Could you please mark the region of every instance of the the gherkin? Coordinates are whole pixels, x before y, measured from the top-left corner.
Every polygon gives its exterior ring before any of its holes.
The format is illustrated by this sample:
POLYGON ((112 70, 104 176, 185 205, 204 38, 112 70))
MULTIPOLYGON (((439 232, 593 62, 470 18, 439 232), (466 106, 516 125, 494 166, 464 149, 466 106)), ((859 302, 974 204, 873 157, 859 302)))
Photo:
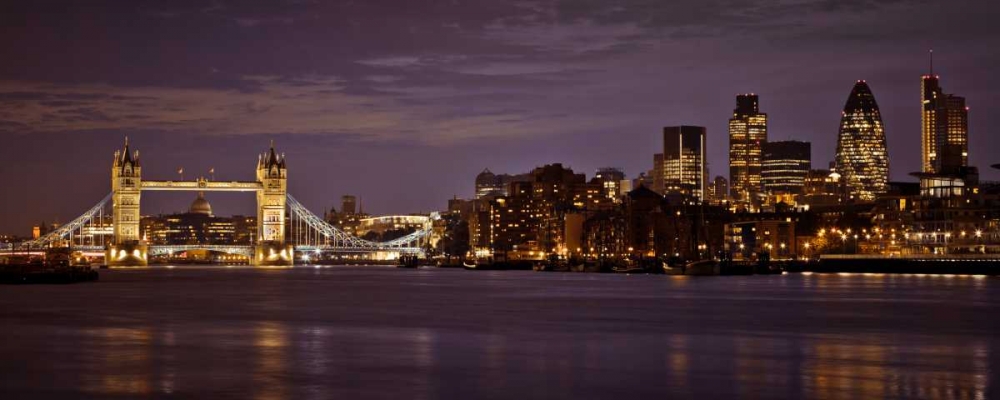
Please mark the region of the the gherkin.
POLYGON ((836 169, 844 181, 849 194, 853 199, 863 201, 873 201, 879 195, 887 191, 889 175, 889 162, 884 127, 878 106, 870 88, 865 81, 861 80, 856 83, 844 107, 840 126, 836 157, 836 169))

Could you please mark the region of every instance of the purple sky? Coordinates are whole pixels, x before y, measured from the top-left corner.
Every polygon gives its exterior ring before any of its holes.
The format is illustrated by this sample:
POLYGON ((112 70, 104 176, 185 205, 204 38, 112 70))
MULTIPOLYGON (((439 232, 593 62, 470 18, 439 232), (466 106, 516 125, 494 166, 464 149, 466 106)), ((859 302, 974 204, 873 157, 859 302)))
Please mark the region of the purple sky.
MULTIPOLYGON (((5 195, 0 196, 0 232, 26 234, 38 220, 68 221, 108 193, 110 158, 126 133, 142 154, 146 179, 170 179, 182 165, 190 178, 215 166, 218 179, 251 179, 256 156, 272 138, 288 157, 291 192, 317 214, 344 194, 357 194, 370 213, 403 213, 442 209, 450 196, 470 197, 475 175, 485 167, 497 172, 522 172, 544 163, 561 162, 591 176, 597 167, 619 166, 631 177, 651 167, 653 153, 661 147, 661 126, 685 124, 707 126, 711 175, 728 175, 726 125, 738 93, 755 92, 770 118, 769 138, 811 140, 814 166, 822 167, 833 158, 841 109, 856 79, 867 79, 878 101, 886 124, 892 179, 903 180, 919 166, 919 76, 927 71, 927 49, 933 48, 945 91, 966 97, 970 106, 970 162, 984 170, 984 179, 1000 179, 987 165, 998 162, 1000 114, 987 111, 1000 103, 1000 30, 995 28, 995 4, 989 1, 786 0, 767 2, 699 0, 446 1, 408 0, 235 2, 133 1, 60 3, 36 0, 0 4, 0 153, 5 195)), ((150 193, 143 198, 144 214, 184 210, 195 195, 150 193)), ((218 215, 253 212, 253 196, 208 194, 218 215)))

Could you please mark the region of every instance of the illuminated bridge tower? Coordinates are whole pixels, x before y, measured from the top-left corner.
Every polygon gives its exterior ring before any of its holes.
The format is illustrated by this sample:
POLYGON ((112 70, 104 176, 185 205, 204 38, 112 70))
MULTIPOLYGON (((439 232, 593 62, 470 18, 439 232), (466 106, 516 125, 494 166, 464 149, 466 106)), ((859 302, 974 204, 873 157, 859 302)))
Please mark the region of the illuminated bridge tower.
POLYGON ((106 261, 109 266, 147 266, 147 246, 140 238, 140 218, 141 168, 138 151, 131 152, 126 137, 124 150, 115 152, 111 174, 114 240, 106 249, 106 261))
POLYGON ((292 266, 294 258, 294 247, 286 242, 285 224, 287 189, 287 171, 284 156, 277 156, 272 143, 269 152, 259 156, 256 172, 256 177, 261 186, 257 191, 258 210, 257 215, 257 228, 258 236, 254 251, 254 264, 261 266, 292 266))

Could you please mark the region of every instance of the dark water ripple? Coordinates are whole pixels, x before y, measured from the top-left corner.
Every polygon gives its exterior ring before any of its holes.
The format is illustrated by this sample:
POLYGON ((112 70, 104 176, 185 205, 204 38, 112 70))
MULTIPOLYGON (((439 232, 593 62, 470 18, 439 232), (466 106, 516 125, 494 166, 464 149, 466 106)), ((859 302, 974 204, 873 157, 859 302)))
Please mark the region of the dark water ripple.
POLYGON ((385 398, 390 399, 484 398, 565 399, 652 398, 979 399, 1000 397, 1000 278, 872 275, 802 275, 692 278, 659 276, 477 271, 367 267, 299 268, 288 270, 184 268, 102 272, 100 283, 63 286, 0 286, 0 399, 183 397, 261 399, 385 398))

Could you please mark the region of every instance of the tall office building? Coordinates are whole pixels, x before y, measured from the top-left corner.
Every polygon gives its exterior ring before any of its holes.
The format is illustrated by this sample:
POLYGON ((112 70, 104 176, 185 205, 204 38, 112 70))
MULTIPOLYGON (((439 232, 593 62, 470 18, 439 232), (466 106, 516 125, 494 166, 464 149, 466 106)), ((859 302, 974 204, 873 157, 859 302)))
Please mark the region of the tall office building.
POLYGON ((733 112, 733 116, 729 121, 729 135, 730 145, 729 149, 730 177, 729 183, 733 201, 751 202, 755 198, 761 187, 762 147, 767 140, 767 114, 759 112, 758 96, 754 94, 737 95, 737 107, 733 112))
POLYGON ((836 156, 836 170, 844 181, 849 197, 863 201, 874 201, 877 195, 887 192, 889 172, 889 162, 884 127, 878 106, 871 90, 864 80, 859 80, 854 86, 845 105, 840 126, 836 156))
POLYGON ((776 195, 787 194, 797 195, 802 194, 805 181, 811 167, 811 146, 810 142, 792 141, 775 141, 766 143, 763 147, 762 176, 762 182, 765 192, 776 195))
POLYGON ((664 145, 663 150, 663 177, 664 193, 675 192, 698 198, 701 202, 705 200, 706 168, 705 152, 706 128, 696 126, 675 126, 663 128, 664 145))
POLYGON ((922 102, 922 172, 929 173, 955 173, 959 168, 968 166, 968 110, 966 106, 964 97, 944 93, 939 82, 939 76, 934 75, 932 59, 930 73, 922 76, 921 82, 922 102))

